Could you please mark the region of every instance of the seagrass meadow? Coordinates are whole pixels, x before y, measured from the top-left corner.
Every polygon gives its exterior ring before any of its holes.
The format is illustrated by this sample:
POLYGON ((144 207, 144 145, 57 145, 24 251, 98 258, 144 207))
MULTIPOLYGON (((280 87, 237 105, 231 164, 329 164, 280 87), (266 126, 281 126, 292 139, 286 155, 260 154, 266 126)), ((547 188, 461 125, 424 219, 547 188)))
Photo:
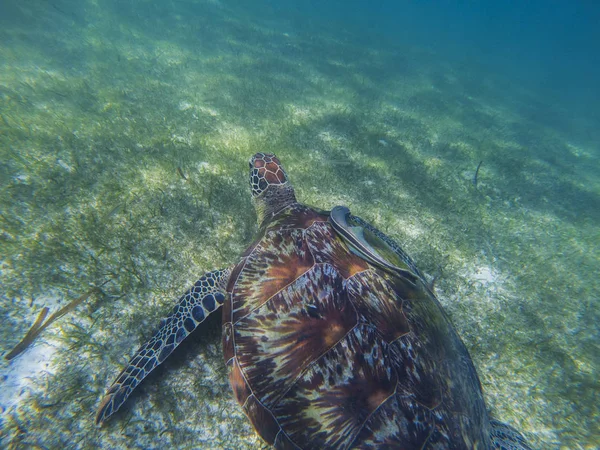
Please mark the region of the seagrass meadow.
POLYGON ((413 42, 368 38, 353 27, 324 19, 298 20, 240 2, 214 1, 155 2, 3 0, 0 9, 0 348, 4 358, 21 341, 46 306, 51 313, 79 299, 77 304, 40 333, 20 355, 0 362, 0 448, 129 448, 259 448, 263 445, 231 395, 221 349, 220 317, 214 317, 141 385, 125 407, 101 428, 94 426, 94 413, 106 388, 183 292, 206 271, 231 265, 251 241, 257 229, 247 181, 248 158, 257 151, 275 152, 284 164, 301 202, 327 209, 342 204, 398 241, 434 283, 436 293, 469 350, 480 375, 489 408, 495 416, 521 430, 535 449, 592 449, 600 447, 600 281, 600 134, 595 115, 579 115, 535 89, 477 64, 413 42))

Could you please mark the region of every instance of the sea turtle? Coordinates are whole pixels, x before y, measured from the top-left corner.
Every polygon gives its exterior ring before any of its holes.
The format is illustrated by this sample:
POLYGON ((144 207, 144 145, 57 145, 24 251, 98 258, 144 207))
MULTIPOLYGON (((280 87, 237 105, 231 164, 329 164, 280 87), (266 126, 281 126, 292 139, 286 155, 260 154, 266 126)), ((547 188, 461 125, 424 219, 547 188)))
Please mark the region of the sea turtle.
POLYGON ((96 423, 102 423, 121 407, 137 385, 213 312, 222 307, 222 345, 233 393, 262 439, 278 449, 347 449, 351 448, 422 449, 529 449, 521 435, 509 426, 489 419, 478 377, 467 350, 419 270, 397 243, 341 205, 327 212, 300 204, 277 156, 259 152, 250 159, 250 186, 260 228, 257 238, 233 267, 206 273, 187 292, 152 337, 138 351, 107 392, 98 409, 96 423))

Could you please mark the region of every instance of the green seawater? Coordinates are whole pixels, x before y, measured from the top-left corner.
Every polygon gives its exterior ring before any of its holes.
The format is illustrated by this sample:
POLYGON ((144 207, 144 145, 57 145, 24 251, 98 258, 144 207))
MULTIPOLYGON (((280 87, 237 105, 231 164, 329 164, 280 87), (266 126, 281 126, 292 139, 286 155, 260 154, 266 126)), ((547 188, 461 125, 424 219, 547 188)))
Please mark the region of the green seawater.
POLYGON ((183 2, 43 1, 1 2, 0 16, 0 351, 5 356, 25 335, 44 306, 52 312, 106 281, 100 290, 45 330, 28 350, 11 361, 0 360, 0 448, 141 448, 259 448, 263 445, 231 395, 221 349, 219 318, 210 322, 140 387, 127 406, 102 428, 94 426, 94 413, 104 392, 138 346, 147 339, 183 291, 208 270, 229 266, 251 241, 257 227, 247 182, 248 158, 257 151, 275 152, 284 164, 301 201, 327 209, 342 203, 399 242, 423 271, 436 279, 435 290, 475 361, 492 414, 522 431, 535 449, 600 449, 600 281, 600 130, 590 117, 576 115, 537 92, 475 64, 469 65, 414 43, 366 41, 344 28, 309 21, 302 26, 256 14, 248 4, 222 1, 183 2), (482 162, 475 186, 475 169, 482 162))

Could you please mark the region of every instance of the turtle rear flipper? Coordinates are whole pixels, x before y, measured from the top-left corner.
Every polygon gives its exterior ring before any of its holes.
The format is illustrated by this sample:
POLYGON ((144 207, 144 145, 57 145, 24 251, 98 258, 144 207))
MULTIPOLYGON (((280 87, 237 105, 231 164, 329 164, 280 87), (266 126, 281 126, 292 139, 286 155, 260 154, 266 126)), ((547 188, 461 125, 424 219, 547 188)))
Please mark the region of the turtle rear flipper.
POLYGON ((490 424, 492 428, 491 434, 492 448, 496 450, 531 450, 531 447, 527 443, 524 437, 514 428, 504 423, 491 419, 490 424))
POLYGON ((180 298, 179 303, 173 310, 169 316, 161 321, 159 328, 150 339, 143 345, 139 349, 108 390, 99 407, 96 417, 96 424, 101 424, 117 411, 145 377, 168 357, 179 344, 211 313, 219 309, 228 294, 225 289, 231 270, 226 269, 209 272, 202 277, 180 298))

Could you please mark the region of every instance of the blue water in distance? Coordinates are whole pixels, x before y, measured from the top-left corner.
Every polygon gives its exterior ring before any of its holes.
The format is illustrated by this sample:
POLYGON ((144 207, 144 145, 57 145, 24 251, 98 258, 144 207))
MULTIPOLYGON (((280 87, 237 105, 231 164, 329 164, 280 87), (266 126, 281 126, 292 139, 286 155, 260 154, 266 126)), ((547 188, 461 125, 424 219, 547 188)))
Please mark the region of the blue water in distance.
POLYGON ((253 8, 268 16, 288 19, 302 29, 304 21, 321 23, 334 29, 338 27, 353 30, 357 39, 371 41, 380 39, 386 43, 408 43, 430 48, 464 63, 478 64, 506 75, 514 80, 545 91, 548 95, 567 106, 600 119, 600 90, 597 85, 600 78, 600 3, 593 1, 536 0, 532 1, 478 1, 456 0, 391 1, 341 0, 328 1, 311 0, 302 2, 286 1, 253 2, 253 8))

